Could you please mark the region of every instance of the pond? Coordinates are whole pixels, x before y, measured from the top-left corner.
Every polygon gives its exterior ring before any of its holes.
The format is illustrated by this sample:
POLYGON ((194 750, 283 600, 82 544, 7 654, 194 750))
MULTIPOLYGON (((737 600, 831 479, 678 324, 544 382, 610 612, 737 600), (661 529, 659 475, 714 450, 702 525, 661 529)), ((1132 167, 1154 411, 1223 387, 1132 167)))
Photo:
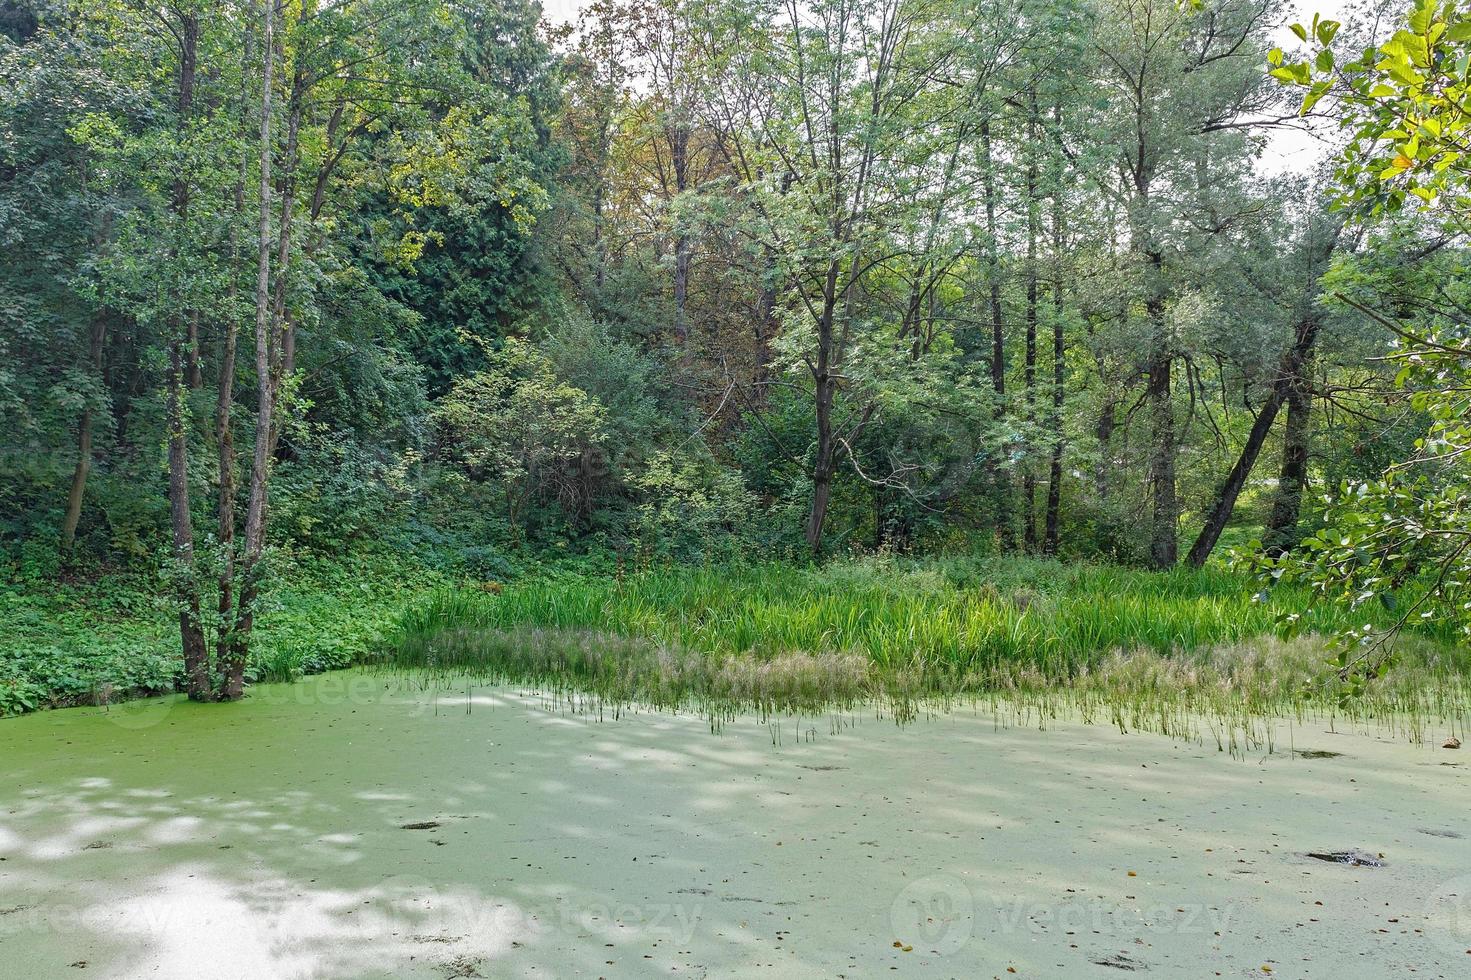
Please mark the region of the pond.
POLYGON ((44 713, 0 723, 0 957, 11 976, 179 978, 769 976, 1098 977, 1148 970, 1157 976, 1464 976, 1471 967, 1471 787, 1461 752, 1315 727, 1279 732, 1276 752, 1239 759, 1205 745, 1070 723, 1008 728, 982 712, 958 711, 902 727, 868 716, 733 721, 714 734, 702 717, 651 712, 605 716, 571 713, 517 688, 420 692, 377 674, 346 672, 256 688, 243 704, 199 707, 173 698, 44 713), (1374 855, 1375 863, 1335 862, 1309 856, 1343 851, 1374 855))

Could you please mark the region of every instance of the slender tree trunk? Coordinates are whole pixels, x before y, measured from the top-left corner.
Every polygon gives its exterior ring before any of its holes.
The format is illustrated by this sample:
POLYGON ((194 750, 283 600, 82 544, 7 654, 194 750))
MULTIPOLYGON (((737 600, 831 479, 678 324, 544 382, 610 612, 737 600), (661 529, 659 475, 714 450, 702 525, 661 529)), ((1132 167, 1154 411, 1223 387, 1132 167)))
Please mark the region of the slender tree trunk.
POLYGON ((823 308, 818 319, 817 361, 813 367, 815 416, 817 438, 813 474, 813 497, 806 530, 806 541, 814 556, 821 554, 823 529, 830 502, 835 453, 832 413, 837 382, 833 375, 834 324, 838 297, 838 279, 841 271, 840 260, 835 258, 830 261, 824 287, 823 308))
MULTIPOLYGON (((1060 495, 1064 446, 1063 413, 1065 364, 1063 260, 1063 200, 1062 177, 1059 169, 1053 191, 1052 209, 1053 295, 1051 410, 1049 420, 1052 440, 1045 522, 1044 553, 1055 557, 1059 548, 1060 520, 1060 495)), ((1060 123, 1060 109, 1054 107, 1054 122, 1060 123)))
POLYGON ((1149 471, 1153 508, 1150 538, 1150 562, 1157 569, 1166 569, 1175 565, 1178 558, 1178 502, 1176 494, 1176 435, 1173 404, 1171 343, 1169 339, 1163 291, 1163 261, 1161 253, 1154 249, 1147 254, 1150 281, 1146 310, 1152 332, 1150 358, 1147 368, 1147 396, 1151 411, 1151 447, 1149 471))
MULTIPOLYGON (((248 157, 242 153, 234 195, 234 217, 230 233, 232 272, 228 292, 229 299, 222 339, 216 411, 216 433, 219 487, 217 530, 221 554, 221 565, 218 580, 218 613, 221 633, 217 641, 217 649, 228 651, 233 637, 236 509, 236 457, 233 439, 232 413, 239 329, 235 313, 240 278, 246 269, 240 241, 240 225, 245 213, 245 187, 248 176, 248 157)), ((248 80, 252 59, 252 32, 247 25, 242 53, 241 107, 248 104, 248 80)), ((242 107, 240 124, 242 144, 249 137, 249 112, 242 107)))
MULTIPOLYGON (((92 464, 93 414, 90 402, 81 412, 78 419, 77 458, 68 495, 67 504, 60 537, 60 550, 63 567, 69 567, 74 557, 75 538, 81 515, 86 485, 92 464)), ((102 372, 102 355, 107 323, 106 311, 100 310, 93 317, 90 333, 88 362, 94 375, 100 377, 102 372)))
MULTIPOLYGON (((271 128, 273 71, 275 57, 273 8, 276 0, 265 0, 262 36, 263 67, 262 102, 259 140, 260 168, 255 331, 257 390, 257 420, 245 533, 245 549, 242 559, 240 596, 225 669, 225 686, 221 696, 231 700, 243 695, 243 678, 255 600, 258 590, 258 560, 263 549, 270 432, 273 424, 275 388, 272 359, 273 307, 270 285, 271 246, 272 151, 271 128)), ((278 277, 284 277, 285 269, 277 269, 278 277)))
POLYGON ((181 341, 176 339, 170 346, 169 391, 167 403, 169 494, 175 565, 176 598, 179 605, 179 618, 188 694, 191 700, 209 700, 211 691, 208 656, 201 623, 199 591, 195 575, 194 542, 191 516, 183 399, 184 384, 184 358, 181 341))
POLYGON ((999 228, 996 215, 997 191, 992 154, 990 125, 987 119, 980 126, 981 140, 983 188, 986 215, 989 310, 991 317, 991 347, 990 370, 993 388, 998 397, 1005 394, 1004 326, 1001 299, 1001 267, 999 245, 999 228))
MULTIPOLYGON (((674 334, 677 342, 682 344, 688 339, 687 308, 688 284, 691 262, 691 245, 689 237, 683 227, 683 220, 676 214, 676 229, 674 249, 674 334)), ((677 120, 672 127, 670 143, 671 149, 671 162, 675 183, 674 190, 676 202, 688 187, 688 148, 690 133, 688 125, 682 120, 677 120)))
POLYGON ((190 313, 188 325, 187 350, 187 379, 189 390, 202 390, 204 384, 200 351, 199 312, 195 310, 190 313))
POLYGON ((1201 567, 1213 549, 1230 518, 1239 495, 1245 484, 1264 444, 1282 404, 1282 391, 1275 385, 1256 418, 1235 464, 1217 491, 1203 527, 1187 556, 1187 562, 1194 567, 1201 567))
POLYGON ((886 494, 883 485, 877 485, 872 488, 873 514, 875 524, 872 545, 875 552, 882 550, 886 542, 885 510, 886 504, 886 494))
MULTIPOLYGON (((176 593, 188 696, 194 700, 207 700, 210 696, 209 659, 202 628, 190 499, 186 418, 184 405, 191 312, 181 312, 168 344, 169 364, 167 410, 169 494, 176 593)), ((192 13, 181 16, 178 31, 180 50, 177 105, 180 138, 186 132, 193 109, 199 27, 198 15, 192 13)), ((181 238, 186 232, 191 190, 182 175, 174 181, 171 209, 181 238)))
POLYGON ((60 537, 60 552, 63 568, 70 568, 74 560, 75 536, 80 521, 86 484, 91 468, 92 442, 92 411, 90 405, 81 411, 78 421, 77 456, 69 491, 60 537))
POLYGON ((684 343, 688 338, 687 306, 688 284, 691 262, 690 242, 687 235, 680 233, 675 238, 674 289, 674 333, 677 342, 684 343))
MULTIPOLYGON (((233 439, 232 413, 238 342, 238 324, 232 312, 226 320, 222 342, 219 383, 216 410, 216 432, 219 486, 217 532, 221 553, 221 564, 218 579, 218 609, 221 634, 218 644, 219 649, 228 649, 232 641, 234 597, 236 501, 236 457, 233 439)), ((237 214, 243 215, 243 179, 236 192, 237 214)), ((232 302, 228 304, 232 311, 237 290, 233 276, 229 291, 232 302)))
MULTIPOLYGON (((999 227, 996 214, 997 188, 992 150, 990 123, 987 118, 980 125, 983 190, 985 205, 987 242, 986 253, 991 339, 990 371, 995 400, 994 414, 997 421, 1005 415, 1005 377, 1004 324, 1001 291, 1001 265, 999 243, 999 227)), ((990 473, 998 534, 1003 547, 1012 548, 1015 543, 1011 522, 1011 484, 1003 464, 993 461, 990 473)))
MULTIPOLYGON (((1038 169, 1036 160, 1037 130, 1036 96, 1034 90, 1030 95, 1030 110, 1027 123, 1027 164, 1026 181, 1027 205, 1026 287, 1024 378, 1025 421, 1029 427, 1035 424, 1037 341, 1039 290, 1037 260, 1037 249, 1040 226, 1038 191, 1038 169)), ((1038 546, 1036 503, 1036 477, 1030 436, 1029 436, 1023 476, 1023 504, 1025 511, 1023 526, 1023 547, 1026 552, 1035 552, 1038 546)))

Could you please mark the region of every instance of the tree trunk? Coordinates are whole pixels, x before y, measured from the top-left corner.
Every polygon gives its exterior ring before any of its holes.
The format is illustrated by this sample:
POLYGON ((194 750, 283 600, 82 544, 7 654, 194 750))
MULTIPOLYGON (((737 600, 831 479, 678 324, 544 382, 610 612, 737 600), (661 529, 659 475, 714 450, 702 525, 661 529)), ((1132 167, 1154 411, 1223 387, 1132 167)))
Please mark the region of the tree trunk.
MULTIPOLYGON (((216 412, 216 433, 219 487, 217 530, 221 554, 221 565, 218 580, 218 606, 220 635, 217 640, 217 649, 229 650, 233 635, 234 601, 236 499, 236 458, 233 440, 232 413, 239 329, 234 313, 240 276, 244 271, 244 259, 240 249, 240 224, 245 214, 245 191, 249 162, 248 157, 242 154, 234 195, 234 219, 230 233, 232 272, 228 292, 230 300, 222 338, 216 412)), ((249 135, 247 82, 252 58, 252 30, 246 28, 242 53, 240 136, 243 144, 249 135)))
MULTIPOLYGON (((74 557, 75 537, 81 516, 86 484, 91 468, 93 417, 90 402, 81 412, 78 419, 77 458, 70 487, 60 538, 60 550, 63 567, 69 567, 74 557)), ((107 323, 106 312, 99 310, 92 320, 89 342, 89 364, 93 374, 100 377, 102 369, 102 355, 107 323)))
POLYGON ((1317 312, 1309 305, 1295 332, 1293 343, 1283 355, 1270 393, 1249 434, 1238 460, 1218 491, 1204 526, 1186 558, 1192 566, 1200 567, 1209 556, 1229 520, 1240 492, 1249 476, 1278 413, 1285 402, 1288 408, 1281 477, 1271 516, 1264 537, 1266 547, 1279 553, 1291 545, 1290 536, 1296 525, 1298 509, 1306 478, 1307 452, 1307 424, 1310 401, 1308 378, 1320 324, 1317 312))
POLYGON ((183 404, 184 378, 184 358, 181 338, 170 344, 169 390, 167 404, 169 494, 175 565, 174 574, 188 695, 191 700, 209 700, 211 693, 208 656, 200 618, 200 602, 194 564, 194 543, 191 514, 183 404))
MULTIPOLYGON (((272 335, 275 325, 270 284, 271 244, 272 150, 271 129, 272 83, 275 53, 274 46, 273 0, 265 0, 262 36, 263 66, 262 103, 259 141, 260 165, 255 333, 257 388, 257 419, 245 532, 245 549, 242 559, 240 596, 225 669, 224 699, 236 699, 243 695, 243 676, 258 587, 258 561, 263 548, 270 433, 274 417, 275 375, 272 362, 272 335)), ((277 269, 277 277, 284 277, 285 269, 277 269)))
POLYGON ((1150 562, 1155 569, 1166 569, 1174 566, 1178 558, 1178 502, 1176 494, 1176 437, 1172 391, 1172 354, 1163 293, 1163 256, 1158 250, 1147 252, 1149 282, 1146 309, 1152 333, 1150 358, 1147 368, 1147 396, 1151 411, 1151 447, 1149 471, 1153 507, 1150 537, 1150 562))
MULTIPOLYGON (((167 411, 168 443, 168 489, 175 567, 173 572, 188 696, 193 700, 208 700, 211 693, 208 656, 200 615, 200 601, 196 571, 188 470, 187 432, 185 424, 184 397, 190 328, 194 314, 181 312, 183 320, 173 323, 173 335, 168 344, 169 361, 167 411)), ((187 131, 193 105, 196 74, 199 25, 197 13, 181 16, 178 32, 180 51, 177 101, 179 137, 187 131)), ((174 181, 171 208, 181 236, 189 215, 191 187, 181 176, 174 181)))
MULTIPOLYGON (((691 245, 688 234, 682 229, 683 221, 675 210, 676 229, 674 251, 674 334, 677 342, 682 344, 688 339, 688 328, 686 314, 688 284, 691 262, 691 245)), ((690 136, 690 129, 681 118, 672 125, 670 134, 671 162, 675 183, 674 190, 675 202, 688 188, 688 147, 690 136)))
POLYGON ((823 307, 818 319, 817 362, 812 367, 814 383, 814 401, 817 438, 812 482, 813 486, 812 504, 806 529, 806 542, 815 557, 821 554, 822 535, 830 499, 835 457, 832 421, 832 412, 837 381, 832 375, 835 319, 838 295, 837 285, 841 267, 839 258, 830 260, 823 293, 823 307))
POLYGON ((1282 461, 1276 495, 1264 535, 1264 544, 1269 552, 1280 555, 1296 545, 1299 538, 1297 527, 1299 521, 1302 497, 1306 490, 1311 432, 1309 424, 1312 400, 1309 382, 1311 355, 1310 350, 1300 370, 1289 382, 1285 396, 1287 411, 1282 454, 1282 461))
POLYGON ((1275 386, 1258 414, 1238 459, 1218 490, 1203 527, 1187 556, 1187 562, 1194 567, 1201 567, 1215 546, 1233 511, 1240 492, 1244 486, 1275 420, 1282 402, 1280 390, 1275 386))
POLYGON ((86 483, 91 467, 92 443, 92 411, 90 405, 80 412, 78 423, 77 456, 69 491, 60 537, 60 552, 63 569, 70 568, 73 563, 76 531, 80 521, 86 483))
MULTIPOLYGON (((1037 251, 1040 223, 1038 192, 1038 171, 1036 159, 1037 135, 1036 95, 1034 90, 1030 95, 1030 110, 1027 122, 1027 164, 1026 179, 1027 235, 1025 284, 1026 294, 1024 372, 1025 423, 1031 428, 1035 423, 1037 340, 1039 293, 1037 251)), ((1026 552, 1036 552, 1038 545, 1036 502, 1036 476, 1032 456, 1032 440, 1029 434, 1023 477, 1023 547, 1026 552)))
MULTIPOLYGON (((280 395, 284 382, 295 370, 295 320, 288 307, 287 296, 293 239, 298 166, 300 162, 299 141, 307 82, 305 72, 299 67, 293 81, 289 105, 281 188, 272 325, 268 344, 272 373, 272 422, 269 433, 267 455, 270 462, 276 458, 281 425, 279 407, 280 395)), ((265 515, 264 507, 261 513, 263 535, 265 515)), ((317 193, 324 193, 325 188, 319 185, 317 193)))
POLYGON ((203 376, 200 352, 199 311, 191 311, 188 324, 187 355, 187 379, 189 389, 197 391, 203 388, 203 376))
MULTIPOLYGON (((995 397, 994 416, 998 421, 1005 413, 1005 376, 1004 325, 1001 292, 1001 267, 999 243, 999 228, 996 213, 997 186, 995 176, 989 119, 984 119, 980 125, 983 189, 985 204, 987 239, 986 256, 991 337, 990 372, 995 397)), ((1003 547, 1010 548, 1015 544, 1011 521, 1011 484, 1003 464, 994 461, 991 466, 991 479, 998 535, 1003 547)))
POLYGON ((1172 359, 1167 351, 1157 349, 1151 358, 1148 373, 1148 397, 1152 409, 1151 430, 1150 478, 1153 508, 1150 542, 1150 561, 1155 569, 1168 569, 1177 562, 1178 503, 1176 496, 1175 458, 1176 452, 1171 383, 1172 359))
MULTIPOLYGON (((1052 440, 1043 550, 1046 555, 1055 556, 1059 549, 1060 521, 1060 493, 1064 444, 1063 429, 1063 402, 1065 374, 1064 297, 1062 252, 1063 248, 1063 199, 1062 180, 1060 170, 1055 179, 1052 204, 1053 299, 1051 412, 1049 418, 1050 435, 1052 440)), ((1060 109, 1054 107, 1054 123, 1060 124, 1060 109)))
POLYGON ((681 232, 675 239, 674 289, 674 334, 677 342, 683 344, 688 340, 687 306, 688 283, 691 261, 689 237, 681 232))

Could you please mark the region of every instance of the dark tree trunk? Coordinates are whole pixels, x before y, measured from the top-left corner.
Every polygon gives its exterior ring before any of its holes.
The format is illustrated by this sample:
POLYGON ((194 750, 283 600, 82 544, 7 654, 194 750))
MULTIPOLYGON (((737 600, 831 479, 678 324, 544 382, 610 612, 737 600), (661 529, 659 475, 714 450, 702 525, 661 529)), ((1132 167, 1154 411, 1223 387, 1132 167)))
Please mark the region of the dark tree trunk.
POLYGON ((1152 518, 1150 536, 1150 563, 1156 570, 1174 567, 1178 558, 1178 502, 1176 494, 1176 456, 1177 452, 1172 383, 1172 354, 1163 293, 1163 257, 1157 250, 1147 253, 1149 282, 1146 309, 1152 333, 1150 358, 1147 367, 1147 397, 1151 411, 1151 445, 1149 471, 1152 500, 1152 518))
POLYGON ((1171 383, 1172 359, 1166 351, 1157 350, 1151 358, 1148 374, 1148 396, 1152 411, 1150 474, 1153 510, 1150 538, 1150 562, 1157 569, 1168 569, 1177 562, 1177 547, 1178 506, 1176 494, 1175 458, 1176 452, 1171 383))
POLYGON ((201 390, 204 385, 200 350, 199 315, 197 310, 191 312, 188 324, 187 353, 187 382, 190 390, 201 390))
MULTIPOLYGON (((188 696, 194 700, 208 700, 211 695, 208 654, 200 616, 201 606, 196 572, 188 471, 188 455, 184 405, 186 373, 194 314, 181 312, 168 345, 169 364, 167 410, 168 444, 168 491, 175 566, 173 572, 188 696)), ((191 13, 181 17, 178 29, 180 52, 177 101, 179 134, 183 137, 193 110, 199 28, 198 15, 191 13)), ((185 234, 190 206, 191 187, 182 176, 174 181, 171 207, 180 237, 185 234)))
POLYGON ((873 548, 876 552, 882 550, 886 542, 886 495, 884 487, 880 485, 872 487, 873 515, 875 524, 873 538, 873 548))
MULTIPOLYGON (((239 326, 234 315, 241 277, 247 268, 241 249, 239 225, 245 214, 245 187, 248 176, 248 157, 242 153, 234 196, 234 216, 230 236, 233 273, 228 290, 230 300, 222 337, 216 411, 216 433, 219 488, 217 530, 221 553, 221 564, 218 580, 218 610, 221 635, 217 639, 217 648, 228 651, 233 633, 236 511, 236 457, 233 439, 232 410, 237 358, 239 326)), ((248 87, 247 82, 251 68, 253 32, 247 26, 242 53, 240 136, 243 144, 249 137, 248 87)))
POLYGON ((688 284, 691 262, 690 242, 688 236, 682 233, 675 238, 674 288, 674 332, 677 343, 685 343, 688 338, 687 305, 688 299, 688 284))
POLYGON ((1281 466, 1277 491, 1264 535, 1264 544, 1268 551, 1279 555, 1295 546, 1299 539, 1298 526, 1302 500, 1307 484, 1310 441, 1310 416, 1312 400, 1309 384, 1310 355, 1301 371, 1291 380, 1285 398, 1287 410, 1281 466))
POLYGON ((63 568, 70 568, 74 558, 76 532, 80 521, 86 484, 90 472, 92 451, 92 411, 90 405, 81 411, 78 421, 77 457, 70 485, 65 513, 60 534, 60 552, 63 568))
POLYGON ((1280 391, 1275 386, 1258 414, 1238 459, 1218 490, 1207 516, 1205 524, 1187 556, 1187 562, 1194 567, 1202 566, 1214 547, 1231 516, 1240 493, 1246 482, 1275 420, 1282 402, 1280 391))
MULTIPOLYGON (((687 307, 688 285, 691 263, 691 244, 687 233, 680 226, 676 231, 674 246, 674 331, 676 342, 683 343, 688 339, 687 307)), ((674 191, 676 199, 688 189, 689 148, 690 130, 683 120, 677 120, 671 128, 670 137, 671 162, 675 184, 674 191)))
POLYGON ((837 314, 838 282, 841 270, 840 260, 835 258, 830 261, 823 292, 823 307, 818 318, 817 361, 812 367, 816 432, 812 503, 806 530, 806 541, 814 556, 821 555, 822 535, 831 496, 831 487, 834 471, 835 447, 832 416, 837 380, 833 375, 834 323, 837 314))
MULTIPOLYGON (((987 239, 986 256, 991 339, 990 372, 995 399, 994 416, 999 420, 1005 413, 1005 376, 1004 325, 1001 288, 1001 267, 999 243, 999 227, 996 214, 997 190, 992 153, 990 122, 987 118, 980 125, 983 189, 985 204, 987 239)), ((1003 463, 994 460, 989 467, 998 536, 1003 547, 1012 548, 1015 542, 1011 521, 1011 483, 1003 463)))
POLYGON ((184 663, 188 695, 192 700, 209 700, 211 695, 208 655, 201 623, 198 585, 195 576, 194 551, 183 404, 184 378, 184 359, 181 340, 175 340, 170 346, 169 390, 167 403, 169 494, 175 565, 174 571, 184 663))
POLYGON ((1317 312, 1310 306, 1296 328, 1292 344, 1282 357, 1274 383, 1235 465, 1217 492, 1203 528, 1189 552, 1188 562, 1197 567, 1203 565, 1230 519, 1240 492, 1249 476, 1278 413, 1285 403, 1288 407, 1281 478, 1264 539, 1267 548, 1280 553, 1296 525, 1298 509, 1306 478, 1307 452, 1307 422, 1311 399, 1308 380, 1320 324, 1317 312))
MULTIPOLYGON (((78 419, 77 458, 70 486, 60 537, 60 550, 63 567, 70 567, 74 556, 75 538, 81 516, 86 485, 92 462, 93 415, 90 403, 81 411, 78 419)), ((106 311, 97 311, 92 321, 89 342, 89 366, 94 375, 100 377, 102 372, 102 356, 107 323, 106 311)))

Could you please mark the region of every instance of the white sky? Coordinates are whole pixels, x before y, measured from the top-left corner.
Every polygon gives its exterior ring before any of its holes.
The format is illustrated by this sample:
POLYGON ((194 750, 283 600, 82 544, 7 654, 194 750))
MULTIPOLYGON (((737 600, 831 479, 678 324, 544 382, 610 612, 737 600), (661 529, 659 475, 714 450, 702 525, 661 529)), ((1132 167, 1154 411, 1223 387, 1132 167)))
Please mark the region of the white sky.
POLYGON ((582 5, 581 0, 541 0, 544 17, 554 23, 566 23, 574 21, 582 5))
MULTIPOLYGON (((1279 129, 1269 133, 1267 146, 1258 164, 1258 171, 1268 175, 1309 172, 1333 149, 1330 141, 1336 139, 1335 127, 1329 122, 1319 120, 1316 124, 1317 136, 1303 129, 1279 129)), ((1282 24, 1273 32, 1272 43, 1290 54, 1302 46, 1288 25, 1299 23, 1310 26, 1315 13, 1325 20, 1344 20, 1352 0, 1299 0, 1295 3, 1284 4, 1279 15, 1282 24)))

